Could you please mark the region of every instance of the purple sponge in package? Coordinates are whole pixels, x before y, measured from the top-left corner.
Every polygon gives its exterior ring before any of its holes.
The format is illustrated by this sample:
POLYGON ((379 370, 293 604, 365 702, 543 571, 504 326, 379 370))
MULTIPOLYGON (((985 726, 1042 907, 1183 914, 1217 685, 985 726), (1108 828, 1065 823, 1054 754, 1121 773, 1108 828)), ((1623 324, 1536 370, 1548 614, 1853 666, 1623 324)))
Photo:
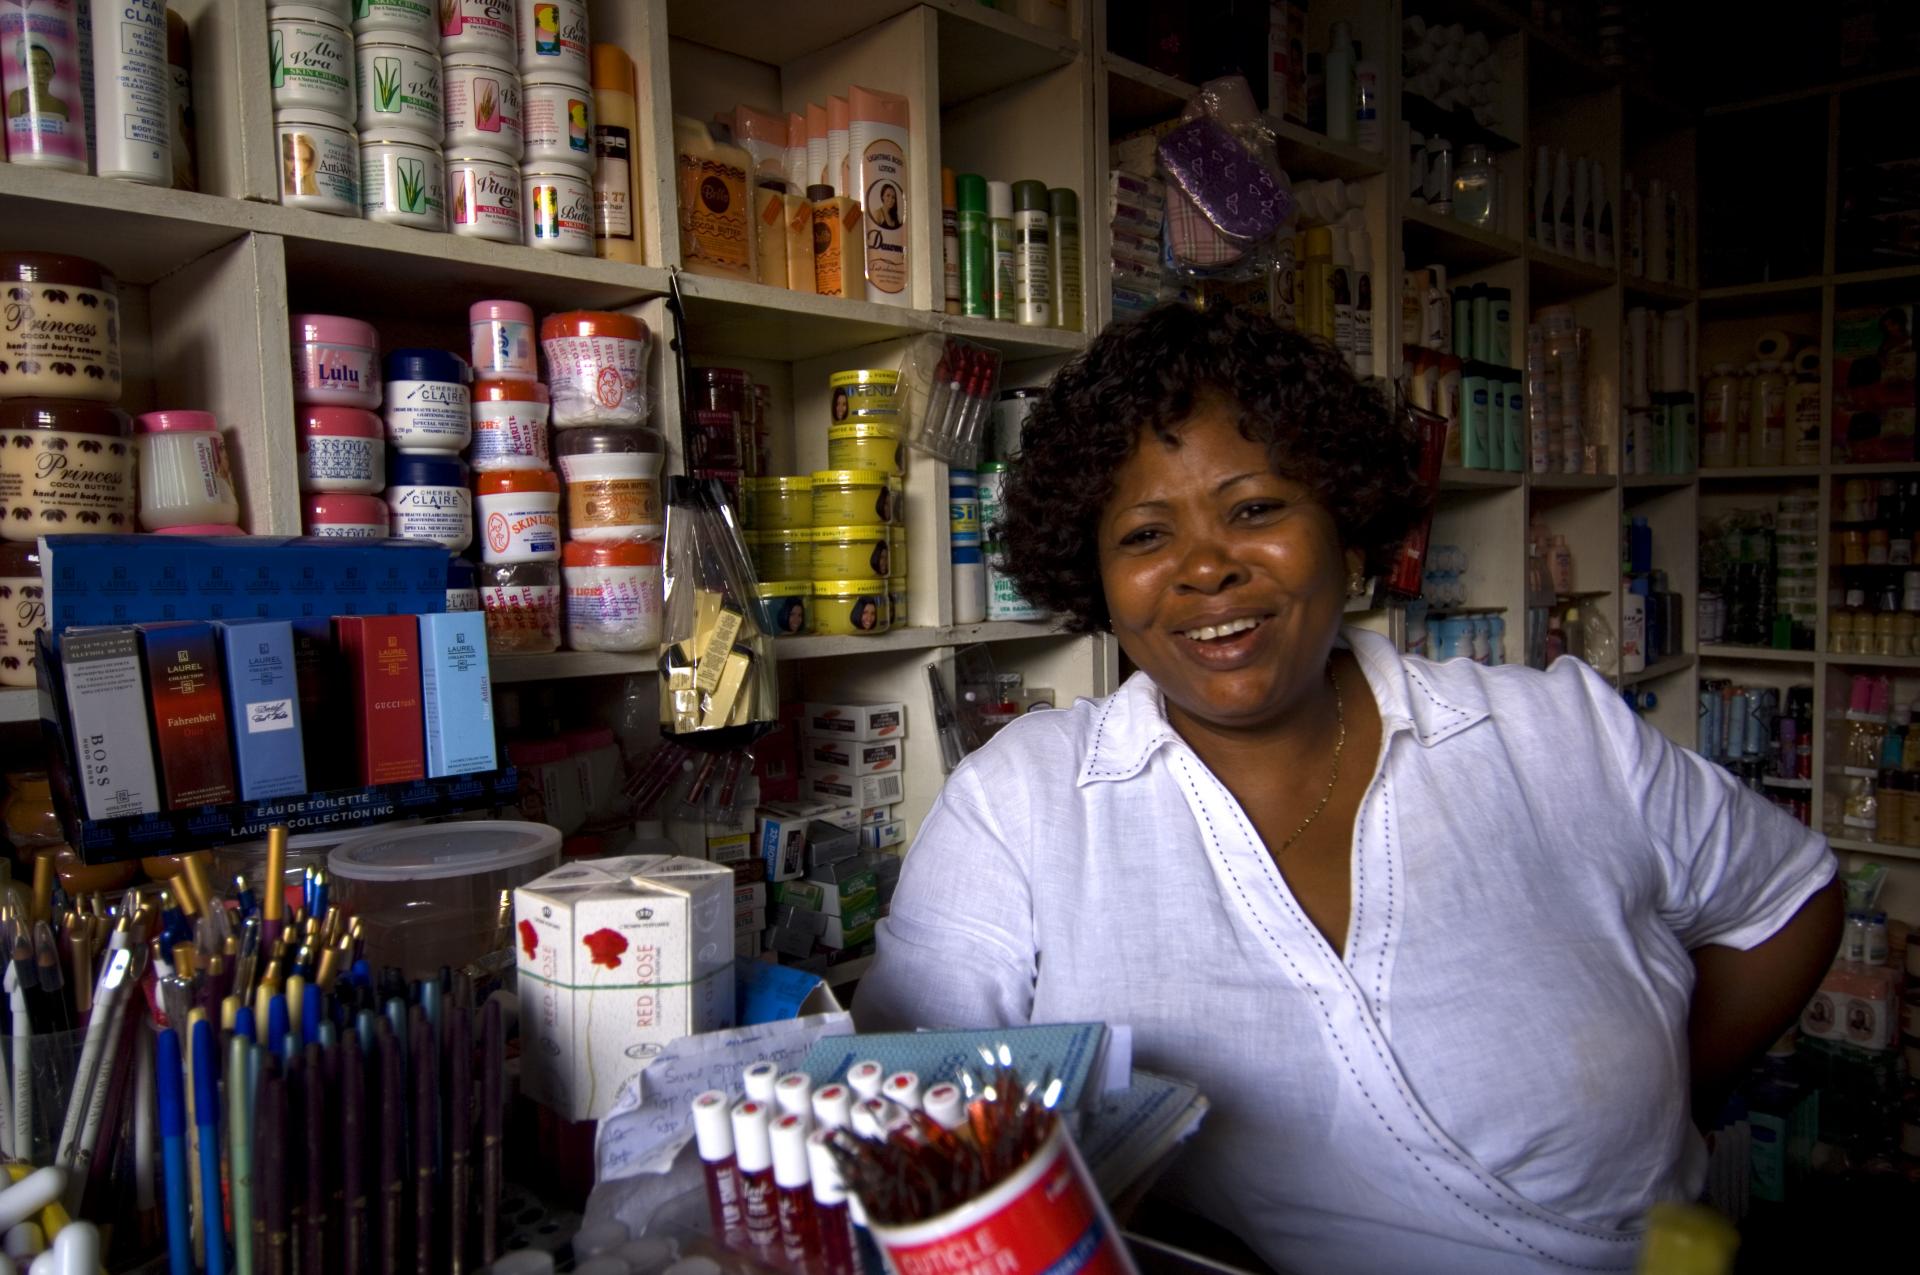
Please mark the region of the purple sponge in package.
POLYGON ((1223 235, 1241 242, 1254 242, 1272 235, 1293 209, 1292 195, 1273 171, 1261 163, 1225 126, 1203 116, 1177 128, 1159 142, 1158 155, 1168 174, 1223 235))

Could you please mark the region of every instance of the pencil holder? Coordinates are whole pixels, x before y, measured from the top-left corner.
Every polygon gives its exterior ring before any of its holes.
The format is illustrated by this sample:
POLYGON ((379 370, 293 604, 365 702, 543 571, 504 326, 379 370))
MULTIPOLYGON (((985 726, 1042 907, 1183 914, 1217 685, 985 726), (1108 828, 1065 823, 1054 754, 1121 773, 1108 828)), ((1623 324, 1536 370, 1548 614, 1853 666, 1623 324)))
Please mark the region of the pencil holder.
POLYGON ((73 1030, 16 1038, 0 1037, 0 1058, 4 1058, 7 1081, 6 1110, 12 1119, 9 1134, 15 1158, 40 1166, 52 1164, 73 1089, 85 1032, 73 1030), (18 1082, 23 1060, 27 1079, 24 1086, 18 1082), (21 1111, 22 1094, 28 1099, 29 1110, 21 1111), (23 1130, 28 1138, 25 1147, 20 1143, 23 1130))

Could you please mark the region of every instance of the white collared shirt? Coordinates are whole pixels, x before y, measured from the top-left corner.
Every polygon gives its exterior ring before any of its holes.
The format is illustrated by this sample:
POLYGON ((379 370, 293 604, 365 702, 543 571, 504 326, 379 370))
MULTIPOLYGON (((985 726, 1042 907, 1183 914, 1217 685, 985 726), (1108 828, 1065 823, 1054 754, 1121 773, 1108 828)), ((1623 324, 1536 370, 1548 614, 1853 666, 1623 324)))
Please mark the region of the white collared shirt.
POLYGON ((1686 1027, 1693 976, 1688 950, 1708 943, 1748 949, 1774 934, 1835 872, 1826 842, 1636 717, 1591 668, 1563 659, 1549 673, 1404 658, 1375 633, 1346 631, 1383 720, 1382 758, 1356 818, 1347 950, 1336 954, 1306 920, 1239 805, 1170 726, 1158 688, 1141 673, 1108 698, 1019 719, 956 770, 920 829, 854 1009, 863 1028, 1096 1020, 1132 1024, 1137 1066, 1197 1080, 1214 1107, 1171 1180, 1176 1191, 1285 1270, 1563 1270, 1543 1254, 1560 1235, 1609 1255, 1595 1269, 1631 1265, 1633 1229, 1652 1202, 1698 1194, 1705 1154, 1689 1119, 1686 1027), (1467 1202, 1430 1170, 1440 1162, 1495 1205, 1467 1202))

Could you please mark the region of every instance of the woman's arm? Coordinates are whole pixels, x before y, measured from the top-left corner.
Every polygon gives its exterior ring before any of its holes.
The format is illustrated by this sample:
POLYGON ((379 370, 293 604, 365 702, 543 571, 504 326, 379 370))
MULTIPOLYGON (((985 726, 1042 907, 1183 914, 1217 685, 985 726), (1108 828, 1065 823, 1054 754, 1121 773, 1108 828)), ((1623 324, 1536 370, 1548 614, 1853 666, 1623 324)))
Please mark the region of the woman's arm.
POLYGON ((1791 919, 1767 940, 1747 950, 1710 944, 1691 951, 1696 974, 1689 1025, 1694 1118, 1699 1127, 1708 1128, 1716 1120, 1728 1092, 1754 1057, 1772 1043, 1796 1019, 1832 963, 1838 945, 1844 912, 1842 888, 1837 880, 1807 899, 1791 919))

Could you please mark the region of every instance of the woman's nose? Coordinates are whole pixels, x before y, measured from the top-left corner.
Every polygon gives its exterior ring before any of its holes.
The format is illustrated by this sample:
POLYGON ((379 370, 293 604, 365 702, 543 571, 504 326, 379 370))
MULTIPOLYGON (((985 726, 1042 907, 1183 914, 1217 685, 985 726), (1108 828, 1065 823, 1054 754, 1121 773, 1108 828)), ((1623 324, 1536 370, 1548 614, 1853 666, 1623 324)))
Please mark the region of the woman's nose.
POLYGON ((1208 540, 1192 542, 1182 560, 1174 585, 1177 590, 1206 594, 1214 594, 1244 582, 1248 573, 1221 544, 1208 540))

